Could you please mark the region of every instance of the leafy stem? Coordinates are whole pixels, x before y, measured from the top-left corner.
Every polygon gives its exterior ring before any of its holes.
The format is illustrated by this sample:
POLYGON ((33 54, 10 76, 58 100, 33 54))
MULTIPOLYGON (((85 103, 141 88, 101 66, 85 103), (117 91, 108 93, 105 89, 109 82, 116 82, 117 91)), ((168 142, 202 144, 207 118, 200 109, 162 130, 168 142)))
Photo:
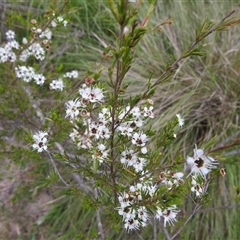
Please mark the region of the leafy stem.
POLYGON ((208 36, 214 32, 217 31, 221 31, 225 29, 230 26, 240 23, 240 19, 233 19, 229 21, 226 21, 231 15, 235 13, 235 10, 233 10, 217 24, 213 27, 212 28, 212 24, 210 21, 208 22, 205 21, 200 28, 200 32, 197 34, 195 42, 192 43, 189 47, 186 52, 182 54, 182 56, 177 59, 169 66, 166 69, 158 78, 143 94, 141 99, 147 98, 145 97, 149 95, 147 94, 164 80, 166 80, 171 76, 173 75, 174 71, 178 68, 177 66, 179 62, 183 59, 188 57, 192 55, 198 55, 202 56, 204 54, 200 52, 198 47, 196 50, 196 46, 201 42, 208 36), (204 32, 204 34, 201 33, 204 32))

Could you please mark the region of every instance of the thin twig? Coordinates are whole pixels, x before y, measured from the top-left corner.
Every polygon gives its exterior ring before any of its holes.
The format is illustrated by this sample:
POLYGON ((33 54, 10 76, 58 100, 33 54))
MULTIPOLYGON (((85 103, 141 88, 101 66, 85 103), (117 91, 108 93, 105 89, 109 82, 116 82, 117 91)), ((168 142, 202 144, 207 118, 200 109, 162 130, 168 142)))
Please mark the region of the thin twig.
POLYGON ((179 234, 182 230, 188 223, 193 217, 199 209, 201 207, 200 203, 197 203, 194 209, 191 214, 185 222, 178 230, 170 239, 171 240, 175 239, 179 234))
MULTIPOLYGON (((72 174, 73 179, 77 182, 79 189, 82 190, 88 194, 93 193, 93 191, 91 187, 89 185, 85 184, 84 177, 82 175, 75 173, 72 174)), ((64 154, 65 152, 65 151, 61 144, 57 142, 55 142, 55 145, 58 149, 61 154, 64 154)), ((69 163, 68 163, 72 168, 77 169, 78 167, 73 164, 69 163)), ((69 154, 67 153, 67 155, 71 155, 69 154)), ((75 155, 71 156, 74 157, 74 156, 75 155)))
MULTIPOLYGON (((97 221, 98 231, 101 236, 101 239, 104 240, 106 239, 103 231, 103 228, 100 215, 100 210, 99 207, 96 211, 96 215, 97 221)), ((96 187, 94 190, 94 196, 96 200, 98 197, 98 193, 96 187)))
POLYGON ((224 156, 229 156, 236 155, 240 153, 240 149, 236 150, 234 150, 221 154, 224 156))
POLYGON ((141 237, 141 233, 140 235, 137 231, 136 233, 140 240, 144 240, 142 236, 141 237))
POLYGON ((223 139, 225 140, 215 146, 217 147, 221 147, 232 141, 236 139, 240 133, 240 131, 237 131, 237 132, 230 136, 225 139, 223 139))
POLYGON ((154 217, 153 222, 153 239, 156 240, 157 240, 157 227, 156 220, 154 217))
POLYGON ((79 174, 75 173, 72 174, 72 175, 74 179, 78 184, 80 190, 85 190, 83 191, 87 193, 85 194, 89 194, 93 192, 91 187, 85 184, 84 181, 83 177, 79 174))
POLYGON ((166 228, 162 225, 162 230, 164 234, 166 239, 169 240, 171 240, 171 238, 169 234, 169 233, 166 228))
POLYGON ((235 204, 237 205, 233 205, 229 206, 227 205, 225 206, 215 207, 203 209, 198 211, 198 213, 202 213, 211 211, 224 210, 228 209, 230 210, 236 208, 240 208, 240 204, 235 204))
POLYGON ((62 182, 64 183, 66 187, 70 187, 69 186, 62 177, 59 172, 57 168, 53 159, 48 151, 46 151, 50 159, 55 171, 55 174, 56 172, 62 182))
MULTIPOLYGON (((31 90, 31 87, 27 86, 22 86, 23 91, 24 90, 28 97, 28 99, 30 102, 32 106, 36 111, 36 114, 40 121, 40 124, 38 123, 39 125, 38 126, 44 123, 45 119, 43 112, 40 108, 39 106, 40 104, 38 100, 34 100, 33 95, 34 95, 31 90)), ((38 125, 34 126, 36 127, 38 125)))
POLYGON ((225 139, 220 143, 216 145, 214 149, 209 152, 213 152, 217 150, 222 147, 223 147, 228 143, 232 141, 237 140, 235 139, 239 136, 240 132, 240 131, 237 131, 237 132, 225 139))
POLYGON ((221 147, 216 148, 208 152, 213 152, 222 150, 232 147, 239 145, 240 145, 240 138, 238 138, 233 142, 231 143, 221 147))
MULTIPOLYGON (((188 218, 184 223, 177 231, 169 240, 172 240, 177 237, 182 230, 188 223, 193 217, 197 212, 200 208, 201 206, 200 202, 201 204, 201 198, 196 204, 194 209, 191 214, 188 218)), ((208 187, 210 183, 210 180, 212 179, 207 179, 205 182, 204 186, 203 187, 203 196, 207 191, 208 187)))

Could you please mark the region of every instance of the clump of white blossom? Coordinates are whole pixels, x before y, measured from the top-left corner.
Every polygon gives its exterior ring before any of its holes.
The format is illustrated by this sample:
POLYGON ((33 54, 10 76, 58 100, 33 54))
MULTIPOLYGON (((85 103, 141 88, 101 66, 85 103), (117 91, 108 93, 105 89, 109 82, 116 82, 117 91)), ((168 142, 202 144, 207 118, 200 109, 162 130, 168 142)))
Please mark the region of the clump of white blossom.
POLYGON ((26 82, 30 82, 30 81, 34 80, 37 85, 43 85, 46 79, 44 75, 35 72, 34 68, 25 66, 17 66, 16 68, 15 66, 15 71, 16 77, 21 79, 26 82))
POLYGON ((40 131, 38 132, 34 134, 33 133, 34 144, 32 145, 33 149, 39 151, 37 152, 42 152, 47 150, 47 148, 48 138, 47 140, 48 133, 44 131, 40 131))
MULTIPOLYGON (((32 56, 37 60, 41 61, 45 59, 46 52, 44 46, 47 47, 50 42, 52 38, 52 32, 48 27, 44 30, 36 27, 32 27, 31 31, 38 35, 39 39, 43 39, 41 43, 35 40, 28 43, 28 40, 25 38, 22 39, 22 47, 15 39, 15 32, 11 30, 7 31, 6 34, 7 43, 3 44, 0 48, 0 63, 8 62, 15 62, 18 60, 25 62, 32 56), (21 50, 19 55, 16 54, 14 50, 21 50), (28 47, 24 47, 25 44, 28 47)), ((23 81, 28 83, 34 81, 38 85, 42 86, 47 79, 42 73, 38 73, 33 67, 25 65, 16 65, 15 70, 16 78, 22 79, 23 81)), ((55 79, 50 82, 49 87, 52 90, 63 91, 65 85, 61 77, 55 79)), ((77 78, 79 74, 77 70, 72 70, 71 72, 67 72, 61 76, 64 78, 68 78, 73 79, 77 78)), ((66 22, 62 17, 58 17, 56 21, 66 26, 66 22)), ((33 23, 37 20, 32 20, 33 23)))
MULTIPOLYGON (((119 161, 124 168, 128 168, 137 174, 143 175, 136 184, 131 185, 127 191, 120 192, 118 196, 119 206, 116 211, 123 217, 124 226, 127 231, 146 226, 151 215, 146 206, 142 202, 143 199, 151 201, 159 188, 163 187, 168 191, 179 186, 184 182, 183 178, 184 174, 180 172, 169 171, 161 174, 162 177, 157 184, 149 174, 145 174, 145 167, 149 161, 148 148, 149 136, 142 130, 147 121, 154 118, 154 112, 153 101, 149 100, 142 106, 137 106, 131 107, 130 105, 124 106, 120 109, 116 116, 117 120, 112 118, 112 109, 105 106, 105 91, 102 86, 97 84, 93 78, 87 77, 85 82, 78 91, 79 95, 75 99, 69 100, 66 104, 66 116, 73 125, 73 129, 69 136, 75 143, 79 149, 88 149, 88 152, 91 153, 92 161, 97 161, 101 164, 109 161, 109 149, 106 144, 111 135, 112 120, 115 120, 115 130, 119 137, 127 139, 128 144, 122 146, 120 149, 119 161), (82 120, 85 130, 79 129, 76 123, 82 120), (89 112, 89 108, 98 110, 93 115, 89 112)), ((175 205, 167 209, 158 208, 154 216, 159 220, 164 219, 164 224, 169 223, 173 224, 178 211, 175 205), (170 215, 166 214, 170 211, 170 215)))
MULTIPOLYGON (((79 90, 79 96, 73 100, 69 100, 66 104, 66 115, 73 124, 81 119, 86 127, 85 132, 81 133, 76 124, 70 136, 73 141, 77 144, 78 148, 87 149, 92 153, 92 159, 97 160, 100 164, 109 159, 109 151, 105 144, 106 140, 110 138, 111 128, 113 119, 111 113, 112 109, 107 107, 103 104, 105 99, 104 91, 100 86, 92 84, 96 81, 91 78, 87 78, 86 83, 79 90), (95 109, 99 109, 93 118, 88 110, 89 104, 95 109)), ((128 144, 122 146, 119 160, 124 168, 129 168, 131 171, 144 176, 146 170, 145 167, 149 162, 148 147, 149 138, 146 133, 142 130, 148 119, 154 118, 154 109, 150 100, 145 106, 122 107, 117 116, 118 121, 115 124, 115 129, 118 134, 128 139, 128 144)), ((177 188, 184 183, 184 172, 168 170, 159 174, 158 184, 153 181, 151 177, 146 178, 142 177, 139 181, 130 186, 128 190, 118 194, 119 207, 117 207, 118 213, 123 217, 124 226, 127 231, 138 229, 147 225, 152 213, 149 212, 147 207, 142 203, 142 199, 150 201, 159 189, 166 189, 163 191, 170 191, 177 188)), ((192 184, 191 191, 195 193, 199 197, 204 191, 204 186, 196 181, 198 174, 205 179, 206 175, 215 167, 216 162, 213 158, 206 156, 203 150, 195 148, 194 153, 194 157, 187 157, 187 164, 191 165, 192 184)), ((155 213, 155 218, 163 221, 164 227, 168 224, 173 225, 177 220, 176 218, 179 211, 176 205, 165 207, 159 203, 155 213)), ((184 120, 180 114, 176 114, 177 119, 180 127, 184 126, 184 120)))
POLYGON ((36 59, 41 61, 45 59, 45 53, 46 55, 45 49, 39 44, 41 43, 35 42, 33 43, 27 48, 23 50, 19 57, 20 60, 24 62, 26 62, 27 61, 29 57, 34 56, 36 59))
POLYGON ((0 63, 4 63, 8 61, 11 62, 15 62, 17 58, 16 53, 15 55, 14 49, 19 49, 19 44, 15 39, 15 33, 11 30, 10 30, 6 32, 6 35, 7 43, 3 44, 0 48, 0 63))

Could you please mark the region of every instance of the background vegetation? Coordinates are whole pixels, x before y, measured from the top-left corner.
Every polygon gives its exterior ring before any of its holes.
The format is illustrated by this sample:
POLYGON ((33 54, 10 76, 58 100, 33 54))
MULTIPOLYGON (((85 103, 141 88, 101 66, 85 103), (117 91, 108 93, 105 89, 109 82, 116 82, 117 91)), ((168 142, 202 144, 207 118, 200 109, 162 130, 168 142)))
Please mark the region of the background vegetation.
MULTIPOLYGON (((66 191, 57 180, 48 185, 47 176, 55 177, 48 159, 30 150, 29 131, 35 132, 45 126, 39 119, 39 108, 53 118, 52 129, 59 132, 62 127, 67 128, 59 116, 65 116, 64 102, 69 99, 57 93, 50 93, 47 86, 41 88, 21 82, 14 78, 13 65, 0 64, 0 159, 1 163, 0 174, 0 239, 57 239, 61 240, 76 239, 98 239, 95 214, 91 207, 91 202, 75 189, 66 191)), ((216 138, 216 147, 227 145, 239 137, 240 131, 239 119, 240 115, 240 67, 240 26, 236 25, 225 32, 211 34, 204 43, 204 48, 207 54, 203 57, 196 57, 180 62, 179 67, 171 82, 159 86, 155 99, 156 113, 159 117, 155 123, 156 128, 162 127, 179 111, 187 121, 175 146, 180 148, 184 157, 190 154, 195 143, 205 143, 214 137, 216 138)), ((217 22, 233 10, 240 16, 240 3, 236 1, 177 0, 163 1, 157 0, 156 8, 148 25, 153 27, 169 18, 174 18, 173 23, 163 27, 162 31, 150 33, 144 38, 136 51, 136 60, 128 76, 131 91, 135 93, 140 90, 149 77, 157 77, 168 63, 180 55, 194 39, 196 27, 207 17, 217 22)), ((48 55, 48 64, 42 63, 39 68, 53 77, 60 73, 76 69, 79 70, 81 82, 88 70, 97 64, 102 55, 105 45, 113 44, 114 38, 110 31, 118 31, 104 0, 82 0, 69 2, 63 14, 69 21, 69 28, 58 30, 54 36, 54 44, 48 55)), ((220 167, 226 168, 227 176, 216 178, 210 187, 209 201, 200 210, 182 232, 179 239, 239 239, 240 233, 239 203, 240 197, 239 148, 234 148, 222 150, 219 156, 220 167)), ((4 32, 9 29, 16 31, 19 42, 23 36, 30 36, 31 18, 42 19, 44 13, 49 7, 59 9, 64 2, 58 1, 18 1, 2 1, 0 5, 1 27, 1 42, 5 41, 4 32)), ((154 239, 163 239, 165 235, 156 225, 158 223, 153 221, 151 226, 139 232, 128 235, 121 229, 109 232, 109 239, 154 239)), ((166 228, 171 235, 182 223, 192 207, 186 199, 185 209, 181 212, 181 217, 175 228, 166 228)), ((59 160, 59 169, 64 169, 63 176, 70 181, 76 182, 76 176, 67 171, 59 160)), ((62 134, 58 140, 62 145, 67 144, 68 136, 62 134)), ((71 82, 67 87, 73 91, 77 88, 78 82, 71 82)), ((106 68, 102 76, 103 81, 107 78, 106 68)), ((147 1, 143 1, 143 13, 147 1)))

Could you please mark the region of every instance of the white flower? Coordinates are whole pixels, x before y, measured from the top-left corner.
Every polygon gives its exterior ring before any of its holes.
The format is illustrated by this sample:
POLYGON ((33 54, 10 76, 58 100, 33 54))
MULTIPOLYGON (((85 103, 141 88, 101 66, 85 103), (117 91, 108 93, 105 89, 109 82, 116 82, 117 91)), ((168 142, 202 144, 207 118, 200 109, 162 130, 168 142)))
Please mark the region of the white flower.
POLYGON ((108 108, 103 108, 99 114, 98 113, 99 119, 99 121, 103 122, 105 124, 109 122, 111 122, 112 118, 111 120, 111 114, 108 108))
MULTIPOLYGON (((142 220, 144 222, 146 222, 147 221, 149 216, 148 217, 148 213, 147 210, 145 206, 140 206, 138 210, 137 209, 138 213, 138 218, 142 220)), ((142 226, 144 226, 143 223, 142 226)))
POLYGON ((86 136, 79 133, 77 129, 73 128, 73 132, 69 135, 72 140, 72 141, 76 143, 78 148, 81 149, 81 148, 84 149, 88 149, 92 148, 92 143, 90 139, 86 136))
POLYGON ((153 107, 153 106, 148 107, 150 108, 144 107, 143 112, 144 117, 154 118, 153 107))
POLYGON ((125 26, 123 31, 125 32, 123 33, 128 33, 129 31, 129 27, 125 26))
POLYGON ((2 47, 0 47, 0 63, 3 63, 7 61, 8 60, 7 53, 6 49, 2 47))
POLYGON ((133 150, 126 150, 122 152, 121 155, 121 160, 120 158, 121 163, 127 166, 127 167, 130 166, 131 166, 136 163, 137 159, 137 157, 136 152, 135 154, 133 150))
POLYGON ((78 141, 81 136, 81 135, 78 131, 77 129, 73 128, 73 132, 71 133, 69 134, 71 135, 69 135, 73 142, 74 142, 78 141))
POLYGON ((204 188, 203 184, 199 184, 196 180, 196 177, 194 176, 192 176, 192 182, 191 180, 192 185, 191 190, 193 193, 194 191, 197 197, 201 196, 204 192, 204 188))
POLYGON ((129 206, 131 205, 131 201, 129 200, 129 196, 130 197, 128 193, 124 192, 118 196, 118 200, 121 206, 121 208, 126 208, 124 207, 129 206))
POLYGON ((146 162, 146 159, 145 158, 141 158, 139 156, 133 165, 133 167, 134 167, 136 172, 138 172, 142 171, 144 166, 145 166, 146 162))
POLYGON ((182 178, 185 175, 181 172, 177 172, 175 173, 173 172, 168 171, 166 172, 161 172, 159 178, 160 176, 161 183, 168 186, 168 190, 171 190, 173 186, 177 187, 182 183, 184 182, 182 178))
POLYGON ((55 20, 53 20, 51 21, 51 25, 54 29, 57 25, 57 24, 55 20))
POLYGON ((132 137, 132 144, 139 146, 143 146, 141 147, 145 146, 146 143, 148 139, 146 135, 147 134, 139 133, 134 133, 132 137))
POLYGON ((35 74, 34 73, 33 78, 37 85, 43 85, 45 81, 45 77, 41 74, 35 74))
POLYGON ((62 22, 64 20, 62 16, 58 16, 57 19, 58 22, 62 22))
MULTIPOLYGON (((141 117, 141 112, 139 107, 133 107, 131 111, 129 112, 133 115, 134 119, 139 119, 137 118, 141 117)), ((127 108, 127 112, 130 108, 130 107, 129 105, 127 108)))
POLYGON ((66 103, 67 108, 66 113, 66 117, 70 117, 71 120, 75 119, 79 114, 80 113, 79 109, 78 109, 81 105, 80 101, 77 99, 73 100, 71 100, 66 103))
POLYGON ((174 185, 179 186, 179 184, 184 182, 184 180, 182 179, 184 175, 182 172, 177 172, 172 175, 173 180, 173 184, 176 184, 174 185))
POLYGON ((33 138, 35 142, 32 146, 34 150, 38 150, 36 151, 41 152, 44 150, 46 151, 47 149, 47 145, 46 145, 48 141, 46 136, 48 136, 48 133, 43 131, 39 131, 39 132, 33 135, 33 138))
POLYGON ((117 128, 117 132, 118 130, 121 134, 122 135, 126 136, 131 137, 133 132, 133 128, 130 127, 128 123, 121 123, 117 128))
POLYGON ((39 38, 44 38, 44 37, 49 40, 53 39, 52 38, 52 31, 48 28, 46 29, 42 32, 41 33, 39 36, 39 38))
POLYGON ((196 145, 194 150, 194 156, 192 157, 187 157, 187 164, 190 165, 191 169, 191 170, 190 174, 194 174, 199 175, 205 179, 207 174, 213 169, 217 167, 214 165, 218 164, 216 160, 211 157, 205 155, 204 150, 202 149, 198 149, 196 145))
POLYGON ((138 219, 135 219, 135 217, 127 219, 126 220, 124 226, 127 230, 127 231, 131 230, 135 230, 139 229, 139 227, 140 223, 138 219))
POLYGON ((6 37, 8 41, 13 40, 14 40, 15 36, 15 32, 14 32, 11 30, 10 30, 6 32, 6 37))
POLYGON ((98 144, 97 149, 92 156, 93 159, 96 159, 101 163, 108 158, 108 154, 109 150, 106 150, 106 146, 102 144, 98 144))
POLYGON ((181 116, 180 114, 176 114, 176 116, 178 119, 179 126, 182 127, 184 124, 184 120, 181 116))
POLYGON ((136 189, 135 188, 132 184, 129 188, 130 192, 135 192, 136 189))
POLYGON ((157 186, 155 185, 150 185, 146 187, 146 192, 149 193, 149 194, 152 198, 155 193, 157 189, 157 186))
POLYGON ((63 26, 66 27, 68 22, 69 21, 65 20, 63 22, 63 26))
POLYGON ((29 46, 28 50, 31 56, 32 54, 36 59, 41 60, 43 60, 45 57, 45 51, 41 46, 39 43, 33 43, 33 44, 29 46))
MULTIPOLYGON (((95 122, 91 121, 89 124, 89 136, 93 136, 96 138, 94 139, 99 139, 100 137, 99 129, 99 125, 95 122)), ((90 119, 89 120, 90 122, 90 119)))
POLYGON ((30 55, 28 50, 26 49, 24 50, 23 50, 19 57, 19 60, 25 62, 26 62, 26 61, 29 57, 30 55))
POLYGON ((24 37, 22 40, 23 45, 24 44, 27 44, 28 42, 28 40, 24 37))
POLYGON ((133 121, 131 121, 129 122, 129 126, 134 129, 137 127, 139 128, 143 126, 144 122, 140 117, 138 118, 137 118, 133 121))
POLYGON ((52 82, 50 84, 50 89, 62 91, 64 87, 64 85, 62 79, 58 79, 56 80, 52 80, 52 82))
POLYGON ((65 72, 67 73, 63 75, 63 77, 70 78, 77 78, 79 74, 77 70, 74 70, 70 72, 65 72))
POLYGON ((148 150, 146 149, 148 148, 145 147, 141 148, 141 152, 142 154, 146 154, 148 150))
POLYGON ((110 131, 107 127, 106 125, 102 124, 101 124, 97 122, 90 121, 89 124, 89 136, 94 136, 96 140, 97 139, 101 138, 105 139, 109 139, 110 137, 110 131))
POLYGON ((85 88, 81 88, 79 89, 79 93, 82 97, 84 99, 89 101, 90 102, 102 102, 103 100, 104 95, 103 94, 102 89, 98 88, 94 88, 86 87, 85 88))
POLYGON ((52 27, 56 27, 57 25, 56 21, 57 22, 63 24, 63 25, 65 28, 68 22, 65 20, 64 19, 62 16, 58 16, 56 19, 51 22, 52 27))
POLYGON ((13 51, 12 49, 14 48, 17 49, 19 48, 19 44, 18 42, 14 40, 14 32, 10 31, 7 32, 8 36, 7 37, 9 42, 4 45, 2 46, 4 47, 0 47, 0 64, 1 62, 3 63, 8 61, 13 62, 17 61, 16 60, 16 55, 13 51))
POLYGON ((161 216, 164 220, 164 226, 165 228, 167 223, 168 223, 172 225, 174 225, 174 222, 178 221, 176 220, 176 216, 179 211, 179 209, 178 211, 175 205, 172 206, 167 208, 168 209, 163 210, 160 208, 158 206, 157 211, 157 212, 155 217, 160 220, 161 218, 161 216))
POLYGON ((38 28, 38 30, 37 28, 35 32, 39 34, 42 33, 42 29, 38 28))
POLYGON ((98 127, 99 136, 104 139, 109 139, 110 137, 110 131, 107 127, 107 126, 103 124, 98 127))
POLYGON ((127 149, 121 153, 121 155, 120 162, 127 167, 129 167, 133 166, 136 172, 139 172, 143 170, 143 168, 146 164, 146 159, 144 158, 138 157, 136 152, 133 152, 135 151, 131 149, 129 150, 127 149))

